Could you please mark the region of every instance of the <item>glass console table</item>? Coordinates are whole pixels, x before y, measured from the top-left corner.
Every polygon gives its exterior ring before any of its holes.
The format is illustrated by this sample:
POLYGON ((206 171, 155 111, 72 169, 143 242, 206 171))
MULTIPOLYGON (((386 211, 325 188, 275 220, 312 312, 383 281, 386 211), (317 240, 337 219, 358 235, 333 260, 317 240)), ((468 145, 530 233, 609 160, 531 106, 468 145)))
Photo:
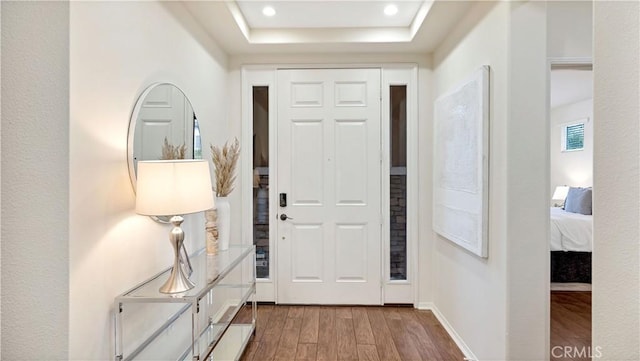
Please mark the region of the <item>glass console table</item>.
POLYGON ((218 255, 210 256, 203 250, 191 257, 193 272, 190 278, 196 285, 193 289, 179 294, 164 294, 157 291, 169 276, 170 268, 164 271, 115 298, 115 361, 140 360, 235 360, 239 359, 250 338, 255 333, 256 306, 255 297, 255 246, 250 246, 231 246, 227 251, 220 251, 218 255), (231 323, 235 316, 249 301, 250 305, 250 323, 242 324, 231 323))

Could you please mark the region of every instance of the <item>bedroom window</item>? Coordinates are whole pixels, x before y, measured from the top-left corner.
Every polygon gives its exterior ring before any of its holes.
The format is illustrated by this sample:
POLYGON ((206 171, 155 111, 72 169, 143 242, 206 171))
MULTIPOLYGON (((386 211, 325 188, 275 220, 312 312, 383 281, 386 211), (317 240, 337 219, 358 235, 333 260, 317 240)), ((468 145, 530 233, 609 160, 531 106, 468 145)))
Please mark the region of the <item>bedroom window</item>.
POLYGON ((576 151, 584 149, 584 137, 585 123, 578 123, 565 126, 562 129, 562 151, 576 151))

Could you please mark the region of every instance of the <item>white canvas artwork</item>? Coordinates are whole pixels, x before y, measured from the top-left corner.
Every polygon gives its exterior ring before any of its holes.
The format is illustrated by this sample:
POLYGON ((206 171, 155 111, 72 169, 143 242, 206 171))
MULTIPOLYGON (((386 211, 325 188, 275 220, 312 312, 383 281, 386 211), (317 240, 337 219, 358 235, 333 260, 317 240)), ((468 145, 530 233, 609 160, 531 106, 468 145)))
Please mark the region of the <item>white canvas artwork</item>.
POLYGON ((487 257, 488 223, 488 190, 489 138, 489 66, 483 66, 457 87, 438 98, 434 105, 434 193, 433 228, 439 234, 480 257, 487 257))

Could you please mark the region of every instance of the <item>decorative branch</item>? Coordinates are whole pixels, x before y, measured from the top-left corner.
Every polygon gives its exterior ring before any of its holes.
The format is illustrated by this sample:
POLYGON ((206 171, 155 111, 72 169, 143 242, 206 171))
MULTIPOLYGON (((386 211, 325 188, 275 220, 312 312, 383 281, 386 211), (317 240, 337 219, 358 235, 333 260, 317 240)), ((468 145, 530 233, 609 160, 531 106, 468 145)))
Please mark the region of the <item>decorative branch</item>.
POLYGON ((186 151, 187 149, 185 143, 180 146, 175 146, 169 143, 167 137, 164 137, 164 143, 162 149, 162 160, 185 159, 186 151))
POLYGON ((216 146, 210 145, 215 173, 216 182, 214 189, 217 197, 227 197, 233 190, 236 177, 235 173, 240 151, 240 147, 238 139, 236 137, 232 143, 226 142, 222 149, 216 146))

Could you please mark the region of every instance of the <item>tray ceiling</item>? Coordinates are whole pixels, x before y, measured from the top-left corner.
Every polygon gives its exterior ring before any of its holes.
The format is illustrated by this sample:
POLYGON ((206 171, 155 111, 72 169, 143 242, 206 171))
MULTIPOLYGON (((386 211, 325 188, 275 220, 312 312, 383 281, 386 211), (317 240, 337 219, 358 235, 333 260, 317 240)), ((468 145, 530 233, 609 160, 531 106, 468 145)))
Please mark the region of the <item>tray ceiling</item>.
POLYGON ((268 53, 334 53, 341 52, 354 53, 358 52, 403 53, 430 53, 461 19, 474 1, 398 0, 394 1, 366 0, 331 0, 327 1, 303 0, 267 1, 263 0, 219 1, 182 1, 186 9, 217 43, 230 55, 268 53), (397 6, 397 13, 392 16, 385 15, 385 8, 389 5, 397 6), (276 13, 272 16, 264 16, 263 11, 265 6, 271 6, 276 13))

